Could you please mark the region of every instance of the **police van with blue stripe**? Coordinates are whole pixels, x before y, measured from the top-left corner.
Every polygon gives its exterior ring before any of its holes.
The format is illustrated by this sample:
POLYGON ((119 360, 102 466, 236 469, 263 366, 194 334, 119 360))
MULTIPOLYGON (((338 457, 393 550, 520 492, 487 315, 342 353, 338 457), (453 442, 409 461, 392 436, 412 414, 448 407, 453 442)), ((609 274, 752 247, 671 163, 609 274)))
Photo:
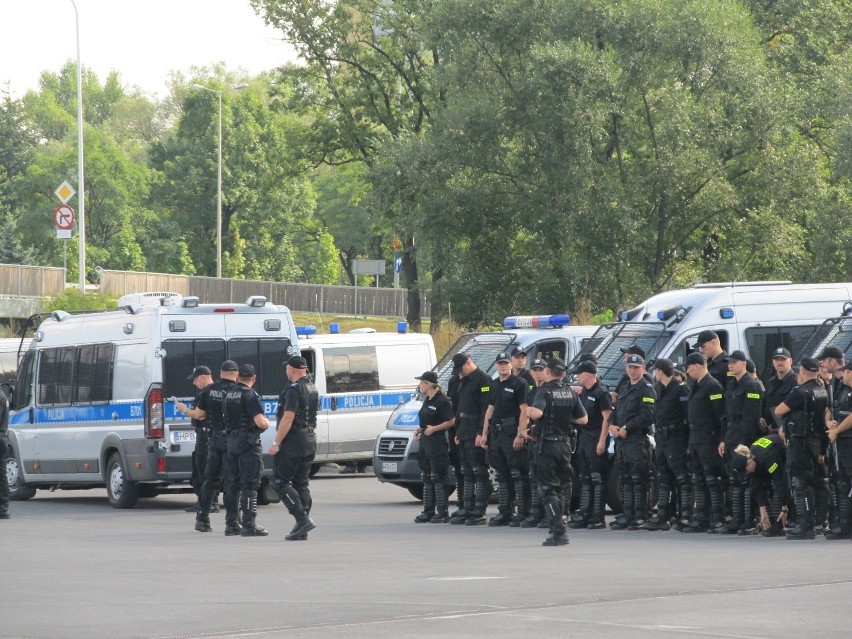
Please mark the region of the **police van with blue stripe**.
POLYGON ((10 401, 9 433, 13 452, 6 469, 14 499, 29 499, 38 489, 106 487, 109 502, 116 508, 132 508, 140 497, 152 497, 167 489, 189 490, 195 435, 191 422, 164 398, 174 396, 191 402, 196 393, 187 375, 195 366, 206 365, 216 373, 225 359, 254 364, 258 376, 255 388, 261 396, 266 414, 274 417, 278 396, 286 382, 283 361, 299 352, 295 327, 288 308, 269 303, 264 296, 252 296, 243 304, 200 304, 197 297, 183 297, 174 293, 142 293, 120 298, 119 310, 75 315, 57 310, 41 322, 20 365, 10 401))

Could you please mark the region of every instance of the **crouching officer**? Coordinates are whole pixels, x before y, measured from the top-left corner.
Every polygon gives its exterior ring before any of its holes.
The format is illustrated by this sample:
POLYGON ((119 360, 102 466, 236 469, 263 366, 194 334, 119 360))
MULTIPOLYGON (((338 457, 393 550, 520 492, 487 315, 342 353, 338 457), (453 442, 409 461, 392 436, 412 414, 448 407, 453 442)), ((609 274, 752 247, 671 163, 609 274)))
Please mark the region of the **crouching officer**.
POLYGON ((750 479, 750 496, 759 507, 759 515, 762 537, 774 537, 783 534, 787 518, 787 507, 788 499, 785 460, 784 444, 779 435, 771 434, 756 440, 750 447, 739 445, 732 456, 731 467, 735 472, 747 475, 750 479))
POLYGON ((824 386, 818 381, 819 364, 814 358, 802 358, 798 378, 799 384, 774 411, 783 425, 781 431, 787 443, 787 466, 797 511, 797 525, 786 533, 789 540, 815 539, 814 523, 817 475, 817 466, 824 460, 828 439, 825 427, 828 404, 828 394, 824 386))
POLYGON ((420 443, 418 461, 424 486, 423 501, 423 511, 415 519, 415 523, 445 523, 449 521, 447 487, 446 483, 449 467, 449 453, 447 431, 455 422, 454 412, 450 401, 444 394, 439 386, 437 372, 427 371, 415 379, 419 380, 418 391, 426 397, 419 411, 419 429, 415 431, 414 436, 420 443))
POLYGON ((12 454, 11 445, 8 438, 8 401, 4 392, 0 390, 0 519, 10 519, 9 505, 10 499, 10 488, 6 471, 7 458, 12 454))
POLYGON ((309 516, 312 504, 309 488, 309 474, 316 452, 316 415, 319 408, 319 395, 315 385, 307 376, 307 362, 302 356, 293 356, 286 361, 286 375, 291 383, 280 393, 277 414, 277 428, 274 441, 269 450, 274 457, 274 480, 279 497, 289 512, 297 520, 294 527, 284 540, 306 540, 308 532, 316 527, 309 516))
POLYGON ((539 388, 533 403, 527 410, 529 418, 537 422, 539 428, 535 469, 536 477, 544 506, 551 523, 550 534, 541 545, 548 546, 561 546, 569 543, 563 518, 562 499, 566 486, 570 486, 572 471, 570 463, 571 455, 568 440, 574 433, 574 425, 585 425, 588 421, 588 416, 579 398, 572 388, 561 381, 566 367, 560 358, 548 359, 544 375, 545 383, 539 388))
POLYGON ((227 456, 229 492, 234 496, 239 485, 239 506, 242 513, 240 536, 265 536, 269 533, 263 528, 256 525, 257 494, 263 469, 260 436, 262 432, 268 428, 269 423, 264 414, 257 392, 252 389, 256 379, 254 365, 244 363, 239 366, 237 382, 225 395, 225 419, 228 431, 228 449, 227 456))

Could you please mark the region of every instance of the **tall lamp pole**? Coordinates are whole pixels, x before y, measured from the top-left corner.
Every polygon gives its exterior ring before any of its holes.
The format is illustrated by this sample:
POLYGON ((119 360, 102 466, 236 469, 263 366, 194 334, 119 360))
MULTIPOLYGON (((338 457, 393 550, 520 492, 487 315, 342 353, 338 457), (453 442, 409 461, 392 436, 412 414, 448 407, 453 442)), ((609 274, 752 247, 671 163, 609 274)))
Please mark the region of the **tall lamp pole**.
POLYGON ((76 70, 77 92, 77 120, 78 154, 78 210, 77 214, 78 230, 79 264, 78 262, 80 292, 85 293, 86 278, 85 277, 86 253, 85 208, 84 161, 83 132, 82 83, 80 44, 79 25, 79 15, 75 0, 70 0, 75 12, 77 59, 76 70))
POLYGON ((249 85, 243 84, 237 85, 229 89, 223 89, 217 90, 198 84, 191 84, 192 88, 216 94, 218 98, 218 121, 217 160, 217 200, 216 243, 217 256, 216 259, 216 278, 221 278, 222 272, 222 99, 223 93, 239 90, 247 87, 249 85))

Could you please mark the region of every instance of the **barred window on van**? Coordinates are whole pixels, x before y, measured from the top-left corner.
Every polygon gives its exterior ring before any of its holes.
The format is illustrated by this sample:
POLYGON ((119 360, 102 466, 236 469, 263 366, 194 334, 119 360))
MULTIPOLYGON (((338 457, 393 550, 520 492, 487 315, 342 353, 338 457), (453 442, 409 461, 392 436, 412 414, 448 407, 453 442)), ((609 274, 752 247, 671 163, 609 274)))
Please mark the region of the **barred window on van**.
POLYGON ((75 389, 76 393, 73 404, 106 403, 111 399, 114 353, 114 345, 110 343, 81 346, 78 350, 76 373, 77 381, 75 389))
POLYGON ((287 350, 290 345, 289 339, 275 338, 235 338, 228 341, 228 357, 240 364, 249 363, 255 367, 257 378, 254 388, 261 396, 276 396, 280 394, 287 383, 284 362, 288 357, 287 350))
POLYGON ((66 405, 71 404, 74 394, 75 363, 76 347, 61 347, 41 350, 38 368, 38 404, 43 405, 66 405))
POLYGON ((379 379, 377 359, 375 347, 364 346, 362 347, 346 347, 326 349, 323 354, 323 359, 326 372, 326 387, 328 393, 359 392, 379 390, 379 379))

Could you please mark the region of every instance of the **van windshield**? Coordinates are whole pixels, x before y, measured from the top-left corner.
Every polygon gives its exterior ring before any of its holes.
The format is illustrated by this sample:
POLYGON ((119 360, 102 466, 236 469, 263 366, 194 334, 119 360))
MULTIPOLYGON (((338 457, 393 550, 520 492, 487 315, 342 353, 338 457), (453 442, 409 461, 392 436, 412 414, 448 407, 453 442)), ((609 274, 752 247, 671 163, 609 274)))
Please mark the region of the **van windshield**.
POLYGON ((816 331, 802 349, 800 357, 818 357, 826 347, 836 347, 845 353, 847 362, 852 356, 852 315, 827 319, 816 331))
POLYGON ((661 322, 620 322, 601 326, 583 346, 580 352, 569 365, 569 370, 577 365, 580 357, 585 353, 592 352, 597 356, 599 376, 612 390, 625 372, 622 349, 638 343, 646 352, 646 362, 656 357, 672 337, 673 332, 666 330, 666 325, 661 322))
POLYGON ((475 364, 481 369, 490 375, 497 355, 508 348, 512 344, 516 337, 514 333, 504 333, 470 333, 463 336, 452 346, 436 365, 435 369, 438 373, 439 382, 442 387, 446 389, 452 373, 452 356, 459 352, 467 353, 475 364))

